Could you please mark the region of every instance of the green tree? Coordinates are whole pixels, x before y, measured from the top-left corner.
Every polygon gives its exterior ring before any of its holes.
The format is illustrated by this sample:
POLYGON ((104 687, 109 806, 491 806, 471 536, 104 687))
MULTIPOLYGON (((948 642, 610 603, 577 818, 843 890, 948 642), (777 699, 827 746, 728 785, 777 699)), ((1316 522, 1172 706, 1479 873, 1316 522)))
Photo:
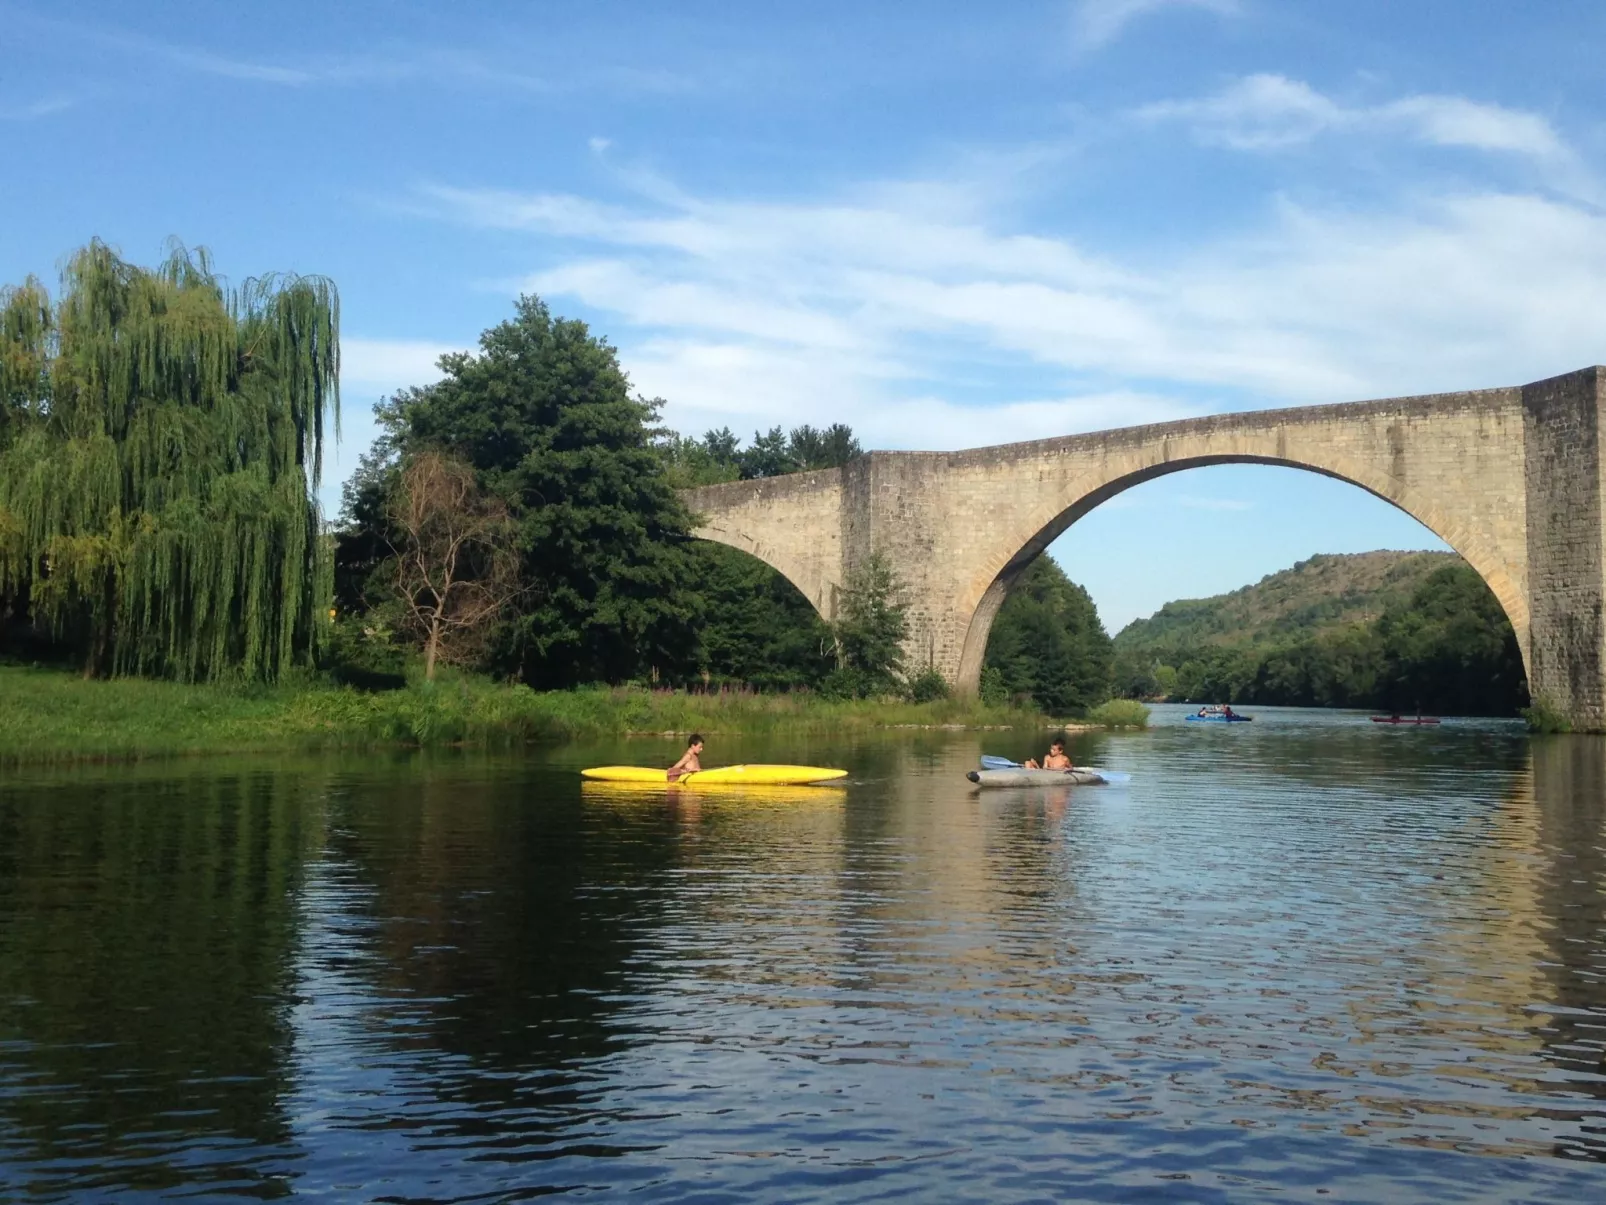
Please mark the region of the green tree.
POLYGON ((1071 581, 1051 558, 1040 555, 1014 584, 993 624, 984 663, 999 670, 1008 693, 1029 695, 1043 709, 1063 715, 1081 712, 1109 698, 1112 687, 1113 656, 1111 642, 1098 617, 1096 608, 1085 589, 1071 581))
POLYGON ((862 450, 850 427, 839 423, 820 430, 806 424, 791 431, 788 440, 788 457, 800 470, 813 470, 837 467, 861 454, 862 450))
POLYGON ((1386 659, 1380 690, 1382 706, 1400 711, 1417 709, 1458 714, 1513 714, 1528 701, 1522 662, 1514 633, 1500 605, 1476 571, 1463 563, 1448 566, 1433 573, 1417 588, 1408 605, 1387 610, 1376 625, 1386 659))
POLYGON ((666 431, 654 443, 664 461, 667 480, 676 489, 721 483, 738 480, 741 474, 736 458, 736 437, 727 429, 717 432, 711 431, 701 440, 666 431))
POLYGON ((710 682, 736 682, 767 689, 819 686, 835 665, 832 631, 801 593, 783 576, 753 556, 721 544, 700 541, 692 546, 694 587, 702 608, 698 632, 700 640, 700 667, 710 682))
POLYGON ((773 477, 794 472, 837 467, 863 452, 850 427, 838 423, 822 430, 806 424, 787 433, 778 425, 766 433, 755 432, 752 444, 744 450, 728 427, 709 431, 700 440, 665 431, 657 444, 667 463, 670 476, 677 488, 735 480, 773 477))
MULTIPOLYGON (((433 447, 469 463, 486 490, 502 499, 517 525, 524 593, 488 649, 484 667, 542 687, 563 687, 590 681, 622 681, 662 674, 683 677, 694 670, 696 600, 688 593, 687 515, 674 495, 662 448, 653 444, 657 405, 632 395, 614 349, 579 321, 556 319, 537 297, 521 297, 514 317, 483 333, 478 351, 442 356, 443 381, 399 394, 379 408, 391 457, 433 447)), ((369 465, 367 479, 356 492, 340 546, 355 578, 374 549, 374 502, 393 486, 394 460, 369 465)))
POLYGON ((234 676, 269 680, 310 659, 322 634, 330 589, 329 560, 311 490, 319 481, 326 417, 337 411, 338 304, 333 284, 318 278, 266 275, 229 290, 214 276, 206 253, 175 246, 157 269, 139 269, 96 240, 70 258, 56 306, 33 280, 0 296, 0 599, 51 633, 92 673, 159 674, 188 680, 234 676))
POLYGON ((875 551, 851 571, 841 598, 839 617, 832 626, 838 669, 824 684, 830 693, 870 696, 898 691, 904 672, 904 642, 908 635, 907 605, 904 586, 883 553, 875 551))
POLYGON ((787 438, 781 427, 777 426, 766 433, 755 433, 752 445, 736 454, 742 480, 778 476, 798 471, 801 467, 793 457, 787 438))

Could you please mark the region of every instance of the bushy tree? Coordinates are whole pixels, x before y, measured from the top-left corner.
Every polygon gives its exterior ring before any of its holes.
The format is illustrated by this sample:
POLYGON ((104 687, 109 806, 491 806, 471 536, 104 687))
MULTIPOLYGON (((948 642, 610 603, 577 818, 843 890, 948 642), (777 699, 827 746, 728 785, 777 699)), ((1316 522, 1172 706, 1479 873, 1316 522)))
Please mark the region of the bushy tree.
POLYGON ((835 666, 833 633, 807 600, 786 578, 753 556, 721 544, 700 541, 692 546, 693 578, 701 609, 698 624, 700 667, 709 682, 736 682, 764 689, 817 687, 835 666))
POLYGON ((1008 694, 1030 696, 1039 707, 1058 714, 1074 714, 1108 699, 1112 685, 1112 647, 1087 591, 1070 580, 1052 559, 1042 555, 1023 572, 1001 607, 990 634, 984 664, 997 670, 1008 694))
POLYGON ((441 357, 442 381, 398 394, 379 409, 390 459, 372 463, 351 499, 340 549, 351 578, 361 578, 363 563, 375 553, 378 501, 394 486, 394 458, 425 448, 436 448, 471 465, 482 488, 502 500, 516 525, 524 593, 489 646, 484 666, 541 687, 562 687, 590 681, 622 681, 664 674, 683 678, 696 667, 695 600, 688 592, 687 515, 675 496, 661 448, 653 444, 657 405, 632 395, 614 349, 578 321, 557 319, 537 297, 520 298, 514 317, 483 333, 478 350, 441 357))
POLYGON ((904 642, 908 635, 907 604, 904 585, 883 553, 875 551, 851 571, 840 600, 838 617, 832 627, 838 668, 824 685, 830 693, 867 697, 898 691, 904 675, 904 642))
POLYGON ((802 471, 837 467, 863 452, 850 427, 840 423, 821 430, 806 424, 787 433, 778 425, 766 433, 755 432, 752 443, 745 449, 728 427, 709 431, 700 440, 667 433, 657 443, 676 487, 711 484, 732 480, 766 478, 802 471))
POLYGON ((1515 635, 1499 603, 1477 573, 1467 564, 1454 564, 1432 573, 1418 588, 1407 606, 1388 610, 1376 624, 1385 659, 1380 690, 1382 705, 1394 711, 1423 710, 1464 714, 1512 714, 1528 702, 1525 675, 1515 635))
MULTIPOLYGON (((797 469, 803 471, 837 467, 861 454, 862 450, 850 427, 840 423, 821 430, 806 424, 790 432, 787 444, 787 456, 797 469)), ((778 428, 770 434, 778 434, 778 428)))
POLYGON ((137 268, 97 240, 70 258, 55 306, 36 282, 0 292, 0 611, 21 612, 78 657, 85 673, 152 674, 188 680, 228 677, 269 680, 310 659, 326 625, 330 563, 312 490, 319 480, 326 420, 338 410, 338 302, 333 284, 313 277, 264 276, 228 290, 213 273, 206 253, 176 246, 156 269, 137 268))

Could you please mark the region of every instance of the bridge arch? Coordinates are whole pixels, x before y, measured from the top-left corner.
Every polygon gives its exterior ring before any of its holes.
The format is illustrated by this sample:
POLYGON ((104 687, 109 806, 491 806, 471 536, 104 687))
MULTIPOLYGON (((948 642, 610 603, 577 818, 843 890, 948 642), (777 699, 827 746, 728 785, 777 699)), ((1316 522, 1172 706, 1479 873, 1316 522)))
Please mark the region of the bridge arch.
POLYGON ((697 522, 696 537, 731 546, 768 564, 798 589, 825 621, 833 620, 842 582, 842 470, 837 468, 681 490, 681 498, 697 522))
POLYGON ((1252 464, 1301 470, 1345 482, 1384 500, 1426 527, 1466 560, 1487 584, 1512 624, 1528 672, 1528 603, 1520 581, 1522 571, 1498 547, 1449 513, 1434 497, 1423 497, 1386 473, 1338 457, 1325 464, 1283 456, 1242 453, 1201 453, 1157 460, 1105 480, 1072 479, 1057 496, 1021 514, 1019 526, 1004 534, 990 560, 993 575, 974 599, 954 682, 960 691, 974 692, 978 685, 991 627, 1012 586, 1030 565, 1055 539, 1100 505, 1136 486, 1190 469, 1230 464, 1252 464))

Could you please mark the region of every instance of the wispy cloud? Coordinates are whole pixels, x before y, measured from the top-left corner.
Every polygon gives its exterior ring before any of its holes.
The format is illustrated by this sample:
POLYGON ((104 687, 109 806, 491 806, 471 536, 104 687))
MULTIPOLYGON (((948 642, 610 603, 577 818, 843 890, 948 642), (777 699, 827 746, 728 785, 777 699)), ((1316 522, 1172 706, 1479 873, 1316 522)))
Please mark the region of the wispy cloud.
POLYGON ((1241 150, 1268 150, 1299 144, 1346 122, 1349 116, 1342 108, 1303 82, 1272 74, 1255 74, 1236 81, 1211 96, 1151 103, 1136 110, 1138 119, 1153 122, 1177 121, 1187 125, 1201 142, 1241 150))
POLYGON ((18 104, 11 104, 0 102, 0 121, 25 122, 41 119, 67 110, 76 106, 78 102, 77 98, 61 94, 55 94, 18 104))
POLYGON ((1600 359, 1597 314, 1606 309, 1606 220, 1594 208, 1546 197, 1470 188, 1367 214, 1278 202, 1257 234, 1207 240, 1171 259, 1100 254, 1072 238, 1018 233, 984 209, 957 217, 950 184, 931 202, 919 186, 879 187, 815 204, 703 198, 669 187, 625 201, 436 186, 420 191, 419 202, 447 220, 528 232, 541 266, 519 282, 563 305, 604 317, 639 388, 670 399, 669 419, 686 431, 728 423, 740 431, 777 422, 847 420, 885 446, 960 446, 1142 422, 1224 407, 1336 400, 1528 380, 1600 359))
POLYGON ((1543 116, 1450 95, 1415 95, 1384 103, 1344 105, 1299 80, 1264 72, 1237 79, 1214 94, 1197 98, 1159 102, 1136 109, 1136 117, 1149 122, 1181 122, 1204 144, 1250 151, 1275 150, 1306 143, 1324 134, 1345 131, 1393 134, 1430 144, 1516 154, 1556 162, 1572 159, 1572 152, 1543 116))
MULTIPOLYGON (((447 47, 410 48, 401 46, 384 53, 337 53, 279 59, 237 55, 190 43, 160 38, 106 23, 84 24, 22 12, 8 12, 5 17, 14 29, 27 29, 37 38, 91 46, 132 58, 166 65, 193 74, 275 87, 354 86, 415 81, 451 82, 507 91, 544 92, 552 90, 553 82, 539 75, 503 65, 480 55, 447 47)), ((643 90, 662 89, 662 80, 644 81, 643 90)))
POLYGON ((1135 21, 1167 9, 1198 9, 1224 16, 1237 15, 1242 10, 1238 0, 1077 0, 1072 9, 1072 28, 1076 44, 1087 49, 1095 49, 1114 41, 1135 21))
POLYGON ((372 396, 409 386, 429 384, 441 378, 436 363, 442 355, 469 347, 468 343, 458 346, 419 340, 402 340, 344 336, 341 342, 341 384, 344 389, 372 396))
POLYGON ((22 12, 5 12, 5 18, 13 28, 29 30, 42 41, 63 41, 100 48, 132 59, 159 63, 196 75, 280 88, 354 87, 415 82, 478 89, 506 94, 596 91, 637 96, 679 95, 700 90, 705 81, 667 68, 593 61, 563 73, 534 72, 516 62, 504 46, 482 51, 444 45, 388 45, 376 51, 271 57, 238 54, 99 22, 89 25, 22 12))

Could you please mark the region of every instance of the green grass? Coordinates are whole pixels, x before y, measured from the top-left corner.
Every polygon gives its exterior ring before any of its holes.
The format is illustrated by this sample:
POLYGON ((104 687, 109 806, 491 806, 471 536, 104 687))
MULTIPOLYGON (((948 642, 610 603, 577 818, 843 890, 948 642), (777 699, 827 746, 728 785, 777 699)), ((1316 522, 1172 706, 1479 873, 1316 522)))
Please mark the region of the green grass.
POLYGON ((1529 707, 1522 709, 1521 713, 1527 724, 1529 731, 1538 734, 1560 734, 1572 732, 1572 727, 1564 713, 1550 705, 1544 697, 1535 697, 1529 707))
POLYGON ((0 763, 155 757, 184 754, 299 749, 464 745, 487 747, 637 733, 747 734, 854 731, 906 727, 1044 727, 1048 719, 1031 709, 948 698, 920 704, 871 700, 832 701, 811 694, 765 695, 742 692, 699 694, 631 688, 599 688, 543 693, 464 676, 382 693, 364 693, 319 682, 250 688, 137 680, 86 681, 67 672, 0 666, 0 763))
POLYGON ((1149 709, 1138 701, 1127 699, 1112 699, 1092 709, 1088 714, 1084 722, 1098 727, 1111 728, 1146 728, 1150 714, 1149 709))

